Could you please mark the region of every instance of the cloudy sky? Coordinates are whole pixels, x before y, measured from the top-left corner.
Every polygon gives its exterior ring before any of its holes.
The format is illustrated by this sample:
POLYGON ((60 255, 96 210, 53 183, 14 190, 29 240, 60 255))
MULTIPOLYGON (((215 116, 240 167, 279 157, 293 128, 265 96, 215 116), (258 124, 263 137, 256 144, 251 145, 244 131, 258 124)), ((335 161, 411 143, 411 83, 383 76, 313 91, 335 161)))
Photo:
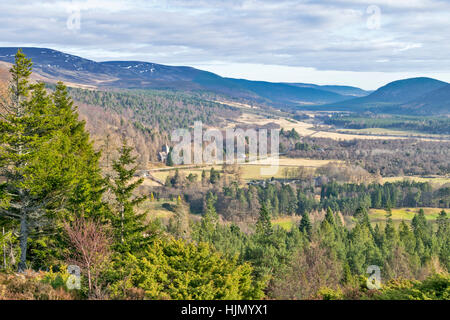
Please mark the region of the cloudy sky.
POLYGON ((139 60, 172 65, 188 65, 215 72, 221 75, 258 80, 357 85, 366 89, 374 89, 390 81, 413 76, 429 76, 450 82, 450 0, 190 0, 135 0, 43 1, 22 0, 18 1, 0 1, 0 46, 32 46, 47 47, 99 61, 110 60, 139 60))

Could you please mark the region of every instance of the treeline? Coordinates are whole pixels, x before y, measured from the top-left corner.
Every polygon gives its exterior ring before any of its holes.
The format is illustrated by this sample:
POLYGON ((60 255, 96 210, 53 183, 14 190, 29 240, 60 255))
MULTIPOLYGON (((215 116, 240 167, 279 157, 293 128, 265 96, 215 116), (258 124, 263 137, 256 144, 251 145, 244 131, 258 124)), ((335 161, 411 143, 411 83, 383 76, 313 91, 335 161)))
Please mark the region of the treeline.
POLYGON ((412 131, 434 134, 450 134, 450 117, 425 117, 403 116, 374 115, 366 114, 362 116, 335 114, 330 117, 326 116, 318 118, 327 125, 331 125, 342 128, 354 129, 377 128, 384 128, 388 129, 412 131))
POLYGON ((374 140, 368 139, 360 140, 342 141, 326 138, 303 137, 300 141, 289 139, 285 139, 281 141, 282 147, 287 152, 287 156, 295 158, 305 158, 326 160, 331 159, 341 160, 356 166, 360 166, 372 174, 379 174, 384 177, 386 176, 423 175, 448 175, 450 172, 450 162, 447 160, 450 156, 450 142, 440 141, 439 142, 418 140, 401 139, 383 140, 374 140))
POLYGON ((294 180, 287 183, 282 180, 271 179, 244 186, 240 186, 238 171, 231 174, 227 171, 221 175, 219 171, 212 168, 210 172, 202 171, 201 182, 192 174, 186 177, 177 170, 174 175, 169 175, 166 180, 166 186, 161 188, 153 188, 156 197, 166 198, 175 197, 181 194, 190 207, 191 212, 202 212, 204 203, 203 199, 209 190, 214 190, 217 197, 216 208, 218 212, 224 219, 234 221, 246 221, 254 219, 258 214, 260 207, 264 204, 273 218, 283 215, 301 215, 308 212, 319 212, 330 208, 345 215, 352 215, 360 207, 368 209, 372 208, 389 210, 394 208, 409 207, 429 207, 450 208, 450 188, 446 185, 435 189, 427 182, 402 181, 381 184, 377 183, 338 183, 334 181, 326 182, 329 178, 322 176, 317 179, 305 180, 294 180))
POLYGON ((165 132, 170 133, 173 129, 182 128, 190 128, 195 121, 200 121, 207 125, 219 126, 223 123, 224 119, 230 117, 234 118, 240 116, 240 111, 236 108, 222 104, 216 103, 196 96, 174 91, 141 90, 125 91, 104 91, 86 90, 74 88, 70 88, 69 93, 74 100, 79 101, 86 104, 100 106, 105 109, 114 111, 120 114, 128 114, 130 118, 136 127, 151 134, 155 132, 165 132))
MULTIPOLYGON (((93 137, 96 148, 102 148, 104 157, 100 159, 102 166, 106 165, 106 154, 113 153, 113 149, 120 146, 120 141, 123 136, 127 137, 129 144, 135 148, 139 155, 139 162, 142 168, 146 168, 149 161, 159 161, 158 154, 164 144, 170 144, 170 135, 173 129, 190 127, 196 121, 201 121, 206 125, 221 127, 224 119, 237 117, 241 114, 238 109, 209 101, 217 98, 206 93, 189 94, 172 91, 140 90, 118 91, 104 91, 86 90, 75 88, 68 88, 69 95, 79 104, 80 118, 86 121, 86 127, 93 137)), ((47 85, 52 89, 53 85, 47 85)))

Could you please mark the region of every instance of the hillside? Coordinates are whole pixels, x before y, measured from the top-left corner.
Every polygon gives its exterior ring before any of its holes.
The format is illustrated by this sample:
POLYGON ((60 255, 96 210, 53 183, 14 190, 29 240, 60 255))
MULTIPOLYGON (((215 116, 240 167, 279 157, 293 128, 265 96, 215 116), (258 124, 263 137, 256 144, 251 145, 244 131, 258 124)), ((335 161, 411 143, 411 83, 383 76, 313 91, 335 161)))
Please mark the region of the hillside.
POLYGON ((321 104, 344 100, 347 98, 334 92, 328 91, 310 87, 299 87, 283 83, 274 83, 262 81, 252 81, 241 79, 229 79, 232 83, 236 84, 240 87, 252 92, 261 97, 273 102, 286 104, 290 106, 302 105, 321 104))
MULTIPOLYGON (((335 110, 358 112, 369 111, 379 113, 401 113, 422 114, 431 112, 431 114, 447 114, 449 109, 448 83, 425 77, 400 80, 392 82, 371 93, 356 87, 332 85, 320 85, 305 83, 275 83, 263 81, 253 81, 242 79, 225 78, 213 73, 185 66, 169 66, 149 62, 133 61, 117 61, 97 62, 50 49, 42 48, 23 48, 24 52, 33 59, 34 67, 33 79, 52 83, 61 80, 73 87, 95 88, 103 90, 114 89, 145 89, 170 90, 190 94, 205 94, 222 98, 218 100, 231 100, 270 106, 286 110, 306 109, 330 111, 335 110)), ((6 72, 13 61, 17 47, 0 48, 0 74, 6 72)))
POLYGON ((354 97, 361 97, 369 95, 372 91, 369 91, 363 90, 359 88, 351 86, 331 85, 320 85, 305 83, 286 83, 292 86, 302 87, 309 88, 313 88, 327 91, 336 93, 345 96, 349 97, 347 98, 354 97))
MULTIPOLYGON (((421 77, 419 78, 413 78, 395 81, 387 84, 365 97, 356 98, 337 103, 330 104, 325 106, 321 106, 321 109, 325 110, 330 109, 351 111, 356 112, 365 111, 393 113, 400 112, 398 106, 422 97, 425 99, 430 99, 432 95, 427 96, 427 94, 446 86, 449 85, 445 82, 429 78, 421 77)), ((402 111, 406 111, 404 107, 402 111)))
POLYGON ((412 113, 420 115, 426 115, 433 114, 437 115, 444 114, 450 114, 450 84, 445 86, 427 93, 424 95, 407 103, 400 105, 399 111, 407 113, 412 113))

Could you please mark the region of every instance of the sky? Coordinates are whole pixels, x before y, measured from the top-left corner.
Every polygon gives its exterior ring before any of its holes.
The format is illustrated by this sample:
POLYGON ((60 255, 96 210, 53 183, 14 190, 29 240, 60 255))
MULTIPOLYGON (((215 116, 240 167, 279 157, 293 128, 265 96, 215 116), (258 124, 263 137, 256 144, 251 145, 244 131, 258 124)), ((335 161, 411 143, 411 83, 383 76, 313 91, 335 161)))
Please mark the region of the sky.
POLYGON ((450 0, 208 0, 128 0, 50 1, 50 0, 0 1, 0 46, 30 46, 51 48, 97 61, 116 60, 137 60, 172 65, 186 65, 217 73, 222 76, 278 82, 297 82, 352 85, 367 89, 375 89, 391 81, 409 77, 426 76, 450 82, 450 0))

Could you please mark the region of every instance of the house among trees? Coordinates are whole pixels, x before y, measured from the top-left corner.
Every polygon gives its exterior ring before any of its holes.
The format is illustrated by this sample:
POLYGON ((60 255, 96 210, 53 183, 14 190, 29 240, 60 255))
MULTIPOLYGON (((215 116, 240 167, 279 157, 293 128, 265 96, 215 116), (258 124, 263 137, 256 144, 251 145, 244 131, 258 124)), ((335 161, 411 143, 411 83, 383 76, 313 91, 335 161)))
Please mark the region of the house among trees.
POLYGON ((136 177, 142 178, 146 178, 150 177, 150 172, 147 170, 137 170, 134 175, 136 177))
POLYGON ((163 151, 159 152, 159 160, 164 163, 166 162, 168 155, 170 151, 170 147, 166 144, 164 146, 163 144, 162 150, 163 151))

